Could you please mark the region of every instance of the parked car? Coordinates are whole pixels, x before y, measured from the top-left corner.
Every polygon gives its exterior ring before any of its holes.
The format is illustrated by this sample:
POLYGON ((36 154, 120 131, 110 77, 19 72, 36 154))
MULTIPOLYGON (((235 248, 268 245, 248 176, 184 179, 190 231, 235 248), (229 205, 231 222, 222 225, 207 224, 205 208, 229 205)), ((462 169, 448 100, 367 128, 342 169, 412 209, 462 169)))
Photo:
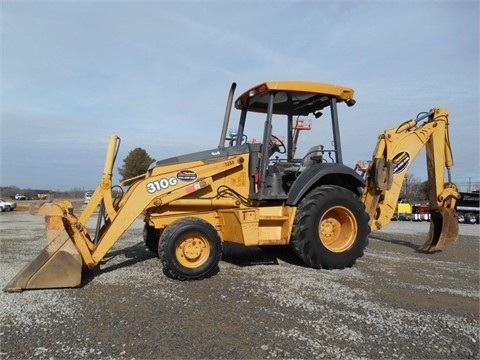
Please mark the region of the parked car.
POLYGON ((0 210, 1 212, 8 211, 12 211, 16 208, 16 204, 15 202, 11 202, 0 199, 0 210))
POLYGON ((93 192, 86 192, 84 198, 84 204, 88 204, 88 203, 90 200, 93 194, 91 193, 93 192))
POLYGON ((17 194, 15 196, 15 200, 27 200, 27 197, 25 195, 17 194))

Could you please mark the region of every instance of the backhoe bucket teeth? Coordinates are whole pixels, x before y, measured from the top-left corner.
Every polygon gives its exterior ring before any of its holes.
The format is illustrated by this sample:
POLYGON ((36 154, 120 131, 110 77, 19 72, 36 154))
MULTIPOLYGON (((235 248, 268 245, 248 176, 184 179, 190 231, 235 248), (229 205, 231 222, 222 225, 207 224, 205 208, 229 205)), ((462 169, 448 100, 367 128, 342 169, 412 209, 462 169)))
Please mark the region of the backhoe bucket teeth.
POLYGON ((429 238, 425 244, 420 249, 421 251, 432 252, 442 250, 445 245, 451 244, 457 241, 459 233, 459 227, 455 210, 450 208, 440 207, 438 209, 430 212, 430 221, 429 238))
POLYGON ((63 225, 63 219, 59 216, 47 216, 46 220, 48 245, 44 248, 36 258, 29 263, 7 284, 3 290, 9 292, 18 292, 27 289, 39 289, 54 288, 77 287, 81 285, 82 265, 82 259, 68 233, 63 225))

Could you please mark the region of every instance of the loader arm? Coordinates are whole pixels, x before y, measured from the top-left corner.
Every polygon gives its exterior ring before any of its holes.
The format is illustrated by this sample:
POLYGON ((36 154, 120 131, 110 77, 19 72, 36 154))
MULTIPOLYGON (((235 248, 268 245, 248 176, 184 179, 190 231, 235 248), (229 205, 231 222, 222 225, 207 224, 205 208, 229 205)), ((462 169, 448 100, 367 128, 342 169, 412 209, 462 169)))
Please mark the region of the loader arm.
POLYGON ((390 129, 379 135, 372 162, 366 173, 366 185, 362 197, 367 212, 370 216, 370 225, 373 230, 379 230, 389 223, 395 211, 403 182, 410 166, 422 148, 426 148, 427 167, 431 218, 429 239, 420 249, 429 252, 443 249, 444 245, 455 242, 458 237, 458 226, 454 209, 456 201, 460 196, 455 186, 451 181, 450 170, 453 165, 453 161, 448 132, 449 115, 446 109, 435 108, 415 119, 407 121, 396 127, 390 129), (445 168, 448 176, 447 183, 445 179, 445 168))
MULTIPOLYGON (((187 183, 178 181, 168 183, 168 179, 174 179, 178 170, 162 173, 155 176, 144 176, 131 185, 116 209, 112 207, 105 207, 108 217, 106 222, 101 228, 93 243, 85 227, 88 219, 82 214, 79 219, 70 214, 63 217, 69 222, 65 225, 70 227, 70 233, 74 233, 72 237, 86 267, 92 268, 97 265, 111 248, 144 210, 150 207, 160 207, 198 191, 212 184, 214 176, 242 165, 244 159, 238 155, 235 162, 235 158, 224 161, 213 162, 209 164, 198 161, 189 164, 189 168, 196 170, 198 177, 197 181, 187 183)), ((104 191, 105 181, 101 181, 97 189, 103 202, 111 199, 111 190, 104 191)))
POLYGON ((163 206, 209 187, 213 182, 213 178, 242 166, 245 160, 241 154, 217 158, 213 161, 194 160, 181 166, 186 166, 197 174, 194 180, 179 181, 176 176, 180 170, 174 166, 163 172, 149 173, 139 176, 126 192, 120 201, 114 203, 112 195, 112 171, 120 138, 112 134, 109 142, 103 175, 89 203, 79 217, 74 216, 72 203, 66 200, 61 200, 45 204, 39 209, 37 215, 45 215, 48 244, 40 254, 28 264, 5 286, 4 291, 20 291, 24 289, 72 287, 81 286, 81 270, 83 266, 94 268, 146 208, 163 206), (87 230, 87 223, 99 206, 96 233, 92 237, 87 230))

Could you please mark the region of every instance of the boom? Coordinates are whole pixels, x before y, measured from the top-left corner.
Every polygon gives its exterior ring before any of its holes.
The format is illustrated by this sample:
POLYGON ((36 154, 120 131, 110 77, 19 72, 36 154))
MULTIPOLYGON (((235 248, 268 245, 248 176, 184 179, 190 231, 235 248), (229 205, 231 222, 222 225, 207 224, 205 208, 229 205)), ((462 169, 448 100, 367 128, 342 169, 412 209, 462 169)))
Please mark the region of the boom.
POLYGON ((426 251, 440 250, 444 245, 456 241, 458 234, 458 224, 455 217, 455 202, 460 196, 455 186, 451 181, 450 169, 453 165, 453 161, 448 132, 448 119, 449 115, 446 109, 434 108, 427 113, 421 114, 415 119, 409 120, 396 127, 390 129, 379 135, 372 162, 366 173, 366 186, 362 196, 367 212, 370 216, 370 224, 373 230, 378 230, 387 225, 393 216, 405 177, 411 164, 421 150, 425 145, 426 151, 431 219, 431 224, 429 240, 421 248, 426 251), (449 180, 445 183, 445 168, 449 180))

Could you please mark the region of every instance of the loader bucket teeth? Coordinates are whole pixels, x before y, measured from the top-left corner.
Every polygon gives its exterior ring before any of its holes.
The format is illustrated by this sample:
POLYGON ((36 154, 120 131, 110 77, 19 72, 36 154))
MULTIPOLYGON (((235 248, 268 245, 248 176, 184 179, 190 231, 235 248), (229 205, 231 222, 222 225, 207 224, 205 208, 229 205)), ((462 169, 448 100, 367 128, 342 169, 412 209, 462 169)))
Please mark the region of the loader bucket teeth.
MULTIPOLYGON (((82 259, 69 235, 65 229, 48 229, 49 222, 47 219, 47 232, 48 244, 40 253, 36 258, 29 263, 2 289, 7 292, 18 292, 27 289, 41 289, 54 288, 77 287, 81 285, 82 263, 82 259)), ((60 223, 59 218, 54 217, 50 219, 50 225, 53 223, 60 223)))
POLYGON ((445 245, 451 244, 457 241, 459 233, 459 227, 455 211, 454 209, 439 207, 438 209, 430 212, 431 217, 430 221, 429 238, 425 244, 420 249, 420 251, 431 252, 442 250, 445 245))

